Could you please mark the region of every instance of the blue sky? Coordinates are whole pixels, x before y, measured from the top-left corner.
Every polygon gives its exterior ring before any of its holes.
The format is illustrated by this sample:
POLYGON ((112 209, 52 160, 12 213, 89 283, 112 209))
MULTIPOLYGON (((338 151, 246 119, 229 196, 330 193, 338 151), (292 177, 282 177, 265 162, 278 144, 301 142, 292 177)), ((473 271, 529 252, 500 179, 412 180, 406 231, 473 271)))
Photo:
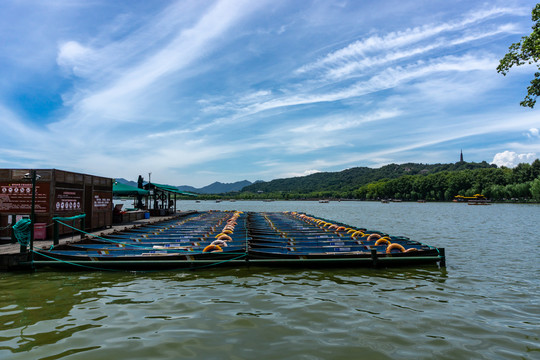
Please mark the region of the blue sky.
POLYGON ((0 168, 52 168, 135 180, 139 174, 155 182, 201 187, 216 181, 265 180, 309 174, 320 171, 337 171, 358 166, 378 167, 391 163, 445 163, 458 161, 461 148, 467 161, 486 161, 508 166, 540 157, 540 111, 518 106, 537 67, 533 65, 512 69, 506 78, 495 71, 499 61, 510 45, 531 32, 531 11, 537 1, 444 1, 440 0, 392 1, 251 1, 243 0, 215 1, 3 0, 0 9, 0 168))

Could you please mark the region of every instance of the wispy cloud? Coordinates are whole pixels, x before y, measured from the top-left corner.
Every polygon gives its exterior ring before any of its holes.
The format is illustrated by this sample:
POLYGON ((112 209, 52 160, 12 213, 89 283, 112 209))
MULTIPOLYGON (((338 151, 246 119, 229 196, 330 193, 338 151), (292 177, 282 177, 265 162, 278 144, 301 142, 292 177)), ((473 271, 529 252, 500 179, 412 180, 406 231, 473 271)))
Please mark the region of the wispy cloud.
POLYGON ((244 98, 252 101, 237 101, 210 105, 205 108, 214 111, 235 110, 245 116, 272 109, 317 103, 339 101, 369 94, 398 86, 403 83, 439 72, 459 71, 464 72, 479 70, 490 71, 498 64, 498 60, 494 55, 483 53, 466 53, 462 55, 446 55, 457 45, 472 44, 476 41, 504 34, 516 34, 517 26, 511 22, 499 25, 485 24, 488 20, 506 15, 522 14, 524 9, 504 8, 490 8, 492 9, 471 12, 459 21, 455 21, 442 24, 431 24, 382 35, 375 34, 366 39, 354 42, 316 61, 302 66, 296 70, 296 74, 313 75, 304 81, 299 77, 300 82, 289 84, 289 89, 281 88, 282 92, 273 94, 267 90, 259 91, 244 98), (359 77, 365 78, 350 85, 346 83, 359 77), (313 82, 314 77, 325 83, 313 82))
MULTIPOLYGON (((0 148, 0 164, 7 167, 25 164, 132 178, 150 171, 159 181, 202 186, 217 180, 225 181, 296 176, 354 166, 434 159, 450 146, 471 144, 484 159, 506 150, 518 153, 540 153, 534 113, 521 111, 517 90, 529 75, 523 68, 505 79, 496 73, 497 62, 512 40, 530 27, 530 6, 506 4, 441 5, 436 15, 421 8, 386 23, 383 18, 373 23, 364 15, 370 11, 390 11, 378 3, 344 2, 339 6, 315 1, 301 4, 288 2, 223 0, 217 1, 173 0, 159 4, 81 1, 40 3, 38 9, 17 8, 30 15, 46 36, 20 33, 30 46, 41 49, 38 62, 23 63, 22 54, 33 53, 24 42, 0 42, 0 72, 4 81, 0 81, 0 122, 3 138, 0 148), (29 76, 33 80, 18 83, 29 76)), ((0 29, 8 29, 17 17, 0 6, 0 29)))
MULTIPOLYGON (((91 93, 81 92, 75 96, 74 106, 77 112, 98 115, 94 122, 101 118, 105 123, 111 120, 143 122, 138 113, 140 103, 145 101, 145 97, 154 85, 165 77, 191 65, 197 60, 211 52, 213 47, 219 46, 219 41, 224 35, 238 20, 247 15, 256 8, 252 3, 223 0, 217 3, 205 12, 196 23, 191 26, 175 28, 174 24, 161 24, 165 27, 176 30, 174 34, 168 34, 171 38, 163 47, 143 56, 142 61, 121 69, 117 67, 108 65, 112 58, 114 64, 119 55, 132 55, 133 48, 152 41, 146 36, 136 35, 136 41, 129 39, 126 46, 128 53, 122 52, 118 54, 106 47, 102 53, 94 56, 88 56, 89 50, 79 45, 68 42, 61 47, 58 60, 60 64, 70 63, 75 72, 94 74, 99 73, 98 68, 110 69, 115 76, 108 81, 104 81, 91 93), (92 63, 92 68, 86 69, 88 61, 92 63), (87 70, 75 70, 81 67, 87 70)), ((170 21, 175 20, 170 17, 170 11, 176 12, 180 11, 178 4, 165 10, 161 16, 170 21)), ((63 122, 60 125, 65 127, 66 123, 80 125, 82 116, 78 115, 63 122)), ((115 50, 124 46, 115 44, 111 47, 115 50)), ((163 23, 163 19, 159 19, 157 23, 163 23)), ((156 28, 150 33, 157 33, 156 28)))
POLYGON ((527 134, 527 135, 529 138, 538 139, 540 138, 540 133, 538 128, 530 128, 527 134))
POLYGON ((507 34, 516 33, 515 25, 503 25, 494 30, 465 35, 456 39, 437 39, 425 45, 414 47, 408 47, 399 51, 392 50, 382 56, 377 56, 377 54, 364 54, 356 60, 352 61, 343 61, 341 65, 337 65, 328 69, 325 76, 329 79, 338 80, 353 76, 358 76, 363 75, 364 70, 374 67, 379 67, 409 58, 416 57, 432 52, 438 49, 449 48, 456 45, 465 44, 505 33, 507 34))
POLYGON ((252 104, 243 108, 242 113, 253 114, 277 108, 311 104, 318 103, 339 101, 370 94, 399 86, 405 83, 413 81, 430 76, 436 73, 449 72, 459 72, 484 71, 493 69, 497 65, 497 60, 492 56, 481 56, 468 54, 460 57, 456 56, 448 56, 427 60, 420 60, 415 63, 387 68, 377 73, 365 81, 359 81, 350 86, 338 88, 328 92, 316 93, 311 92, 301 93, 296 93, 274 98, 267 101, 252 104))
POLYGON ((453 33, 464 29, 473 24, 481 23, 493 17, 511 14, 521 14, 524 10, 512 8, 494 8, 487 10, 470 12, 462 20, 440 24, 431 24, 407 29, 383 35, 373 35, 363 40, 356 41, 339 50, 330 53, 320 60, 300 67, 297 71, 302 73, 319 69, 329 69, 330 75, 341 73, 349 74, 356 66, 360 68, 388 62, 424 53, 443 46, 447 47, 458 44, 475 40, 505 32, 514 32, 516 28, 512 25, 501 26, 495 31, 479 32, 475 35, 453 40, 449 44, 440 38, 435 38, 434 43, 426 46, 419 46, 412 50, 406 50, 398 52, 393 51, 404 47, 410 48, 411 45, 448 33, 453 33), (390 51, 385 57, 373 60, 367 59, 371 54, 384 52, 390 51))

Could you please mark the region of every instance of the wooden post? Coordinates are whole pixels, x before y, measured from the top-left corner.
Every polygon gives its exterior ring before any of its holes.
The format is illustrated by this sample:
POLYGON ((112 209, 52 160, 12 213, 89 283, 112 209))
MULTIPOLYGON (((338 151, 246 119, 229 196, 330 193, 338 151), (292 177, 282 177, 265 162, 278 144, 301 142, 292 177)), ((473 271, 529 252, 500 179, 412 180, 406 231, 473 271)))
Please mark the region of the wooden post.
POLYGON ((53 245, 55 246, 59 244, 59 225, 57 220, 53 220, 53 245))
POLYGON ((377 249, 373 247, 371 249, 371 255, 373 266, 373 267, 377 267, 378 263, 378 260, 377 249))
POLYGON ((446 267, 445 250, 444 248, 438 248, 439 253, 440 257, 440 267, 446 267))
POLYGON ((82 217, 80 221, 81 221, 81 227, 82 233, 81 231, 80 238, 82 239, 86 234, 83 232, 86 230, 85 223, 86 223, 85 220, 86 217, 82 217))
POLYGON ((31 211, 30 218, 31 222, 30 235, 30 250, 32 253, 33 249, 34 234, 35 214, 35 209, 36 179, 36 170, 31 170, 32 186, 32 194, 31 211))
MULTIPOLYGON (((24 245, 20 244, 20 253, 27 253, 28 249, 27 250, 27 245, 23 246, 24 245)), ((12 226, 16 224, 16 215, 12 215, 12 226)), ((13 239, 15 239, 14 243, 15 242, 17 242, 17 240, 15 237, 14 231, 12 228, 11 233, 11 235, 13 239)))
MULTIPOLYGON (((16 223, 16 215, 8 215, 8 226, 12 226, 11 227, 16 223)), ((16 243, 17 241, 17 239, 15 237, 13 229, 10 229, 11 244, 12 243, 16 243)))

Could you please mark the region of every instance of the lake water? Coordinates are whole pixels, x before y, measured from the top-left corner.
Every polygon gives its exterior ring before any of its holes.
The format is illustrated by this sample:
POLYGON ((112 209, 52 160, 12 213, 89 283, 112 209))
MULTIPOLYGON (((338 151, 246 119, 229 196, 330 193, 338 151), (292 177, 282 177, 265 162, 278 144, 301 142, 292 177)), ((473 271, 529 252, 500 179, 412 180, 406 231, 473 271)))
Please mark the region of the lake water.
POLYGON ((396 203, 384 204, 373 202, 243 202, 179 201, 178 209, 193 210, 299 211, 349 224, 403 236, 446 249, 447 267, 442 269, 432 265, 415 268, 309 270, 254 268, 217 268, 200 271, 132 273, 126 272, 57 272, 41 270, 34 273, 0 273, 0 359, 130 359, 433 359, 540 359, 540 205, 494 204, 486 207, 452 203, 396 203))

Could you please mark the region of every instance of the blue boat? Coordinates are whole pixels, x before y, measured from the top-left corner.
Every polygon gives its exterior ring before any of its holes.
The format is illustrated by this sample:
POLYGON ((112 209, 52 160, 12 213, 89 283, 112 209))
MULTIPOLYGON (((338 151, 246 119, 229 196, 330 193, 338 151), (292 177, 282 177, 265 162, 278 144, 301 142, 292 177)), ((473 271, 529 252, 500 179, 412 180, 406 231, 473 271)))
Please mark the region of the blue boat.
POLYGON ((48 266, 99 270, 112 269, 133 270, 168 269, 196 269, 214 266, 248 266, 252 265, 317 267, 326 266, 374 267, 383 266, 426 264, 445 264, 444 249, 435 248, 401 236, 392 236, 379 231, 371 231, 361 227, 354 227, 296 212, 266 212, 262 213, 233 211, 211 211, 195 213, 189 216, 160 224, 155 224, 98 238, 87 239, 78 243, 57 246, 50 250, 34 250, 34 267, 48 266))

